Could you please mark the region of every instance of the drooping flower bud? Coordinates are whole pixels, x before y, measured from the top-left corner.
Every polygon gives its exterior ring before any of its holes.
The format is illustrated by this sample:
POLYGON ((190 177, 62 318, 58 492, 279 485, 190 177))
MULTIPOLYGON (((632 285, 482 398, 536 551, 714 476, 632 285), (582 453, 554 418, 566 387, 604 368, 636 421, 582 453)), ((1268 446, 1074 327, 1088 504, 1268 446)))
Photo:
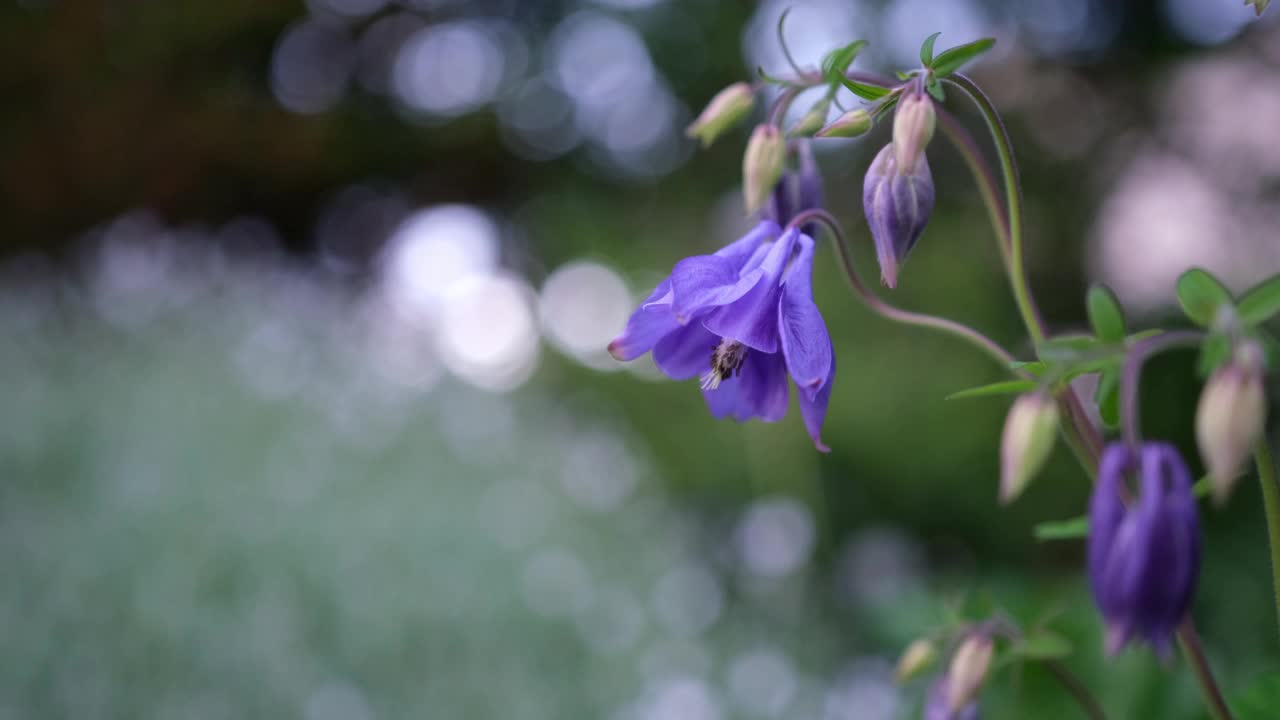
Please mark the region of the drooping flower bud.
POLYGON ((754 94, 750 85, 744 82, 738 82, 723 89, 714 97, 693 123, 688 126, 686 133, 687 137, 699 139, 703 147, 709 146, 717 137, 740 121, 750 112, 754 105, 754 94))
POLYGON ((828 100, 823 99, 814 104, 791 128, 788 132, 788 136, 793 138, 804 137, 810 137, 823 127, 829 112, 830 104, 828 100))
POLYGON ((909 644, 900 657, 895 670, 895 678, 898 683, 906 682, 930 667, 936 659, 936 649, 933 643, 927 639, 919 638, 909 644))
POLYGON ((902 173, 896 158, 895 144, 891 143, 882 149, 871 164, 865 177, 863 198, 864 210, 873 238, 881 271, 882 282, 890 288, 896 287, 899 267, 920 238, 934 207, 934 187, 927 159, 922 153, 911 172, 902 173))
POLYGON ((986 632, 974 632, 965 638, 954 654, 947 672, 946 704, 951 714, 959 713, 971 704, 985 682, 994 654, 994 645, 991 637, 986 632))
POLYGON ((1222 503, 1228 498, 1243 465, 1262 434, 1266 415, 1265 394, 1262 379, 1263 352, 1255 342, 1246 341, 1236 348, 1230 361, 1215 371, 1206 384, 1199 399, 1195 425, 1200 453, 1211 476, 1215 502, 1222 503))
POLYGON ((859 108, 844 113, 834 121, 816 133, 816 137, 857 137, 869 131, 873 124, 872 116, 865 109, 859 108))
POLYGON ((1200 557, 1200 537, 1196 504, 1187 467, 1174 447, 1164 443, 1147 443, 1137 451, 1120 442, 1109 445, 1103 455, 1090 504, 1088 555, 1088 570, 1095 600, 1107 626, 1106 651, 1114 654, 1134 638, 1147 641, 1158 654, 1167 655, 1173 633, 1189 610, 1198 580, 1200 557), (1121 496, 1121 487, 1130 471, 1140 475, 1140 496, 1128 506, 1121 496))
POLYGON ((924 150, 934 134, 936 119, 932 100, 926 93, 908 90, 898 102, 895 112, 893 131, 893 143, 895 148, 898 170, 901 174, 909 174, 915 166, 923 157, 924 150))
POLYGON ((785 141, 777 127, 766 123, 758 125, 753 132, 745 152, 743 162, 743 187, 746 210, 748 214, 756 212, 766 201, 783 172, 785 161, 786 148, 785 141))
POLYGON ((948 696, 949 676, 944 673, 937 678, 931 685, 926 699, 924 713, 924 720, 980 720, 980 711, 977 701, 971 701, 958 712, 953 711, 949 705, 948 696))
POLYGON ((1010 409, 1003 428, 1001 448, 1000 502, 1007 504, 1017 498, 1040 470, 1052 450, 1056 436, 1059 418, 1056 404, 1048 392, 1040 391, 1019 396, 1010 409))

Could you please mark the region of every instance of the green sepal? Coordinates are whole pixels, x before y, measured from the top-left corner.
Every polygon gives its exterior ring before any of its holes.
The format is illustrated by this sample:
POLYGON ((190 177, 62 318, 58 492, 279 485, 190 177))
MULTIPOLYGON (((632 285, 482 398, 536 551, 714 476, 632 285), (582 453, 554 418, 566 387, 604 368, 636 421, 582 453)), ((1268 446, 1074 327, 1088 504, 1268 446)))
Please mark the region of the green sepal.
POLYGON ((920 51, 920 59, 923 66, 928 67, 933 63, 933 52, 934 44, 941 32, 935 32, 927 37, 922 44, 920 51))
POLYGON ((1032 632, 1016 641, 1010 649, 1011 653, 1020 657, 1033 660, 1056 660, 1070 656, 1073 650, 1071 642, 1063 636, 1048 630, 1041 629, 1032 632))
POLYGON ((1201 345, 1197 363, 1197 372, 1205 378, 1230 358, 1232 351, 1232 342, 1230 337, 1225 334, 1213 332, 1209 334, 1201 345))
POLYGON ((939 102, 945 102, 945 92, 939 79, 935 76, 931 75, 926 83, 926 90, 933 98, 939 102))
POLYGON ((1119 424, 1119 388, 1120 371, 1118 367, 1113 367, 1100 372, 1097 388, 1094 397, 1102 422, 1108 428, 1115 429, 1119 424))
POLYGON ((1104 342, 1119 342, 1124 340, 1127 332, 1123 312, 1113 293, 1105 285, 1094 285, 1089 290, 1086 297, 1087 312, 1091 326, 1098 339, 1104 342))
POLYGON ((1021 394, 1035 389, 1039 384, 1034 380, 1009 380, 975 387, 962 390, 947 396, 947 400, 1015 394, 1021 394))
POLYGON ((984 38, 973 42, 948 49, 936 57, 930 65, 935 74, 940 77, 944 77, 959 69, 963 65, 989 50, 995 43, 995 38, 984 38))
POLYGON ((1220 306, 1233 304, 1231 294, 1219 280, 1203 269, 1193 268, 1180 275, 1176 284, 1176 291, 1179 302, 1186 316, 1199 326, 1208 327, 1212 326, 1217 317, 1220 306))
POLYGON ((1250 289, 1243 294, 1239 300, 1236 307, 1240 319, 1245 323, 1251 325, 1261 324, 1280 313, 1280 275, 1276 275, 1250 289))

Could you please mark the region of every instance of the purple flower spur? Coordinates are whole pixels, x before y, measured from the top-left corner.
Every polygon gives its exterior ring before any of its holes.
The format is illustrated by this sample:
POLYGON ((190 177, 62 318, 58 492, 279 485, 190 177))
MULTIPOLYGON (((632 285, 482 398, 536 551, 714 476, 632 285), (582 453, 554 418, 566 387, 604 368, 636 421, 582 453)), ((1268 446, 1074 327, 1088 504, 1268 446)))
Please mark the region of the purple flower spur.
POLYGON ((1158 654, 1168 655, 1172 635, 1188 612, 1197 583, 1200 559, 1200 539, 1196 505, 1189 472, 1178 452, 1168 444, 1152 442, 1135 451, 1122 443, 1112 443, 1104 453, 1090 506, 1090 526, 1088 568, 1095 599, 1107 626, 1106 651, 1114 654, 1134 638, 1147 641, 1158 654), (1121 496, 1121 488, 1127 472, 1136 472, 1140 478, 1140 496, 1127 506, 1121 496))
POLYGON ((785 417, 789 401, 789 376, 797 386, 801 413, 808 432, 819 451, 828 452, 820 437, 835 372, 835 359, 828 331, 811 293, 814 239, 794 228, 783 232, 775 222, 764 220, 743 237, 713 254, 682 259, 632 315, 621 335, 609 345, 609 351, 618 360, 631 360, 651 350, 656 366, 667 376, 676 380, 700 378, 704 397, 713 416, 744 421, 755 418, 771 423, 785 417))

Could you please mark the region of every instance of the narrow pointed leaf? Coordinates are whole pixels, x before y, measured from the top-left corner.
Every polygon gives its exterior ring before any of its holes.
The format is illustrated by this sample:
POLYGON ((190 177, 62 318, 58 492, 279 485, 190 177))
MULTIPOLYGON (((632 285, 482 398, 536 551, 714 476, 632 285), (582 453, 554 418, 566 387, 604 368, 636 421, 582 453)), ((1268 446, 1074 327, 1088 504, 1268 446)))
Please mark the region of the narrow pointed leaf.
POLYGON ((841 75, 838 80, 852 92, 862 98, 871 101, 879 100, 891 92, 888 88, 862 83, 841 75))
POLYGON ((1039 523, 1033 528, 1033 536, 1040 541, 1051 541, 1081 539, 1087 537, 1089 531, 1088 516, 1080 516, 1069 520, 1039 523))
POLYGON ((1016 370, 1022 369, 1036 376, 1042 376, 1048 368, 1048 364, 1043 361, 1037 360, 1031 361, 1015 361, 1008 364, 1010 368, 1016 370))
POLYGON ((1242 321, 1248 324, 1259 324, 1266 321, 1280 312, 1280 275, 1276 275, 1249 290, 1242 296, 1237 305, 1237 310, 1242 321))
POLYGON ((856 58, 861 49, 867 45, 867 41, 859 40, 827 53, 822 62, 822 69, 823 77, 829 82, 836 82, 847 70, 856 58))
POLYGON ((946 97, 945 92, 941 83, 936 76, 930 77, 926 85, 926 91, 939 102, 945 102, 946 97))
POLYGON ((1126 332, 1125 322, 1122 310, 1113 293, 1106 287, 1102 285, 1095 285, 1089 289, 1087 296, 1087 311, 1090 323, 1098 339, 1104 342, 1119 342, 1124 339, 1126 332))
POLYGON ((1219 308, 1223 305, 1232 303, 1231 294, 1220 281, 1203 269, 1194 268, 1182 274, 1177 281, 1176 288, 1178 300, 1186 316, 1201 327, 1210 327, 1216 318, 1219 308))
POLYGON ((957 70, 963 65, 989 50, 995 43, 995 38, 985 38, 946 50, 935 58, 931 66, 937 76, 943 77, 957 70))
POLYGON ((1013 380, 999 382, 959 391, 948 396, 947 400, 1014 394, 1020 394, 1034 389, 1038 386, 1034 380, 1013 380))
POLYGON ((1125 343, 1131 345, 1150 337, 1158 335, 1164 332, 1164 329, 1153 328, 1133 333, 1125 338, 1125 343))
POLYGON ((920 49, 920 58, 923 66, 928 67, 933 63, 933 50, 936 39, 942 33, 936 32, 926 38, 920 49))

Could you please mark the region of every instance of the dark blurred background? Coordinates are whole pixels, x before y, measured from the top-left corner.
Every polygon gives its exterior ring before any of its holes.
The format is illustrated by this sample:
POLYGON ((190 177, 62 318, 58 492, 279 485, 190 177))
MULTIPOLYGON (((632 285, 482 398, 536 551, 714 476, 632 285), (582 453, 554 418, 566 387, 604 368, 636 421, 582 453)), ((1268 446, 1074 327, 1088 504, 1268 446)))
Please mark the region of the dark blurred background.
MULTIPOLYGON (((1188 670, 1137 650, 1104 662, 1077 542, 1037 543, 1031 527, 1083 513, 1089 484, 1064 447, 1025 497, 1006 510, 995 503, 998 437, 1007 399, 944 401, 952 391, 1002 378, 1000 368, 962 344, 875 318, 849 294, 829 252, 821 255, 815 285, 841 360, 820 456, 793 411, 781 425, 714 422, 692 383, 662 382, 646 358, 623 367, 603 353, 638 299, 682 256, 711 251, 747 227, 739 192, 744 127, 702 152, 682 130, 719 88, 764 69, 786 72, 773 28, 788 6, 787 39, 802 66, 856 37, 871 41, 856 67, 884 72, 911 67, 922 38, 941 29, 940 48, 991 35, 999 44, 972 71, 1009 120, 1026 184, 1030 274, 1044 313, 1059 332, 1084 327, 1083 290, 1097 280, 1114 287, 1135 326, 1174 325, 1172 279, 1195 264, 1242 288, 1280 270, 1280 81, 1280 26, 1234 0, 847 0, 750 3, 706 0, 223 0, 0 0, 0 713, 0 717, 606 718, 620 720, 917 718, 923 685, 894 686, 891 662, 904 644, 956 618, 1002 609, 1028 624, 1047 619, 1076 646, 1068 661, 1118 718, 1203 718, 1188 670)), ((1213 663, 1244 717, 1275 718, 1277 651, 1258 490, 1246 483, 1224 511, 1206 510, 1207 556, 1196 612, 1213 663)), ((939 139, 930 149, 939 207, 892 300, 964 320, 1027 356, 983 206, 957 155, 939 139)), ((830 207, 854 232, 868 278, 875 263, 859 219, 862 175, 887 130, 859 140, 817 142, 830 207)), ((1146 432, 1191 447, 1195 358, 1176 354, 1154 361, 1145 387, 1146 432)), ((985 696, 988 718, 1081 717, 1039 667, 1004 667, 985 696)), ((988 147, 972 109, 953 96, 947 103, 988 147)))

